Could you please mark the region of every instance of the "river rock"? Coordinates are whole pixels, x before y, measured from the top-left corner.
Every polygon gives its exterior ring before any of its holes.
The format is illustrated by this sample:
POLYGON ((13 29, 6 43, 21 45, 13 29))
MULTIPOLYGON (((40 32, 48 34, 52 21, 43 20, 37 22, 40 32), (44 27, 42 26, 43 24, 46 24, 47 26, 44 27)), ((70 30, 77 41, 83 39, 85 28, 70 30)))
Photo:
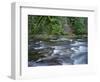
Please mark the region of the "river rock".
POLYGON ((57 56, 51 57, 53 56, 48 56, 50 57, 41 58, 35 62, 38 63, 47 63, 49 65, 62 65, 62 61, 58 60, 59 58, 57 56))

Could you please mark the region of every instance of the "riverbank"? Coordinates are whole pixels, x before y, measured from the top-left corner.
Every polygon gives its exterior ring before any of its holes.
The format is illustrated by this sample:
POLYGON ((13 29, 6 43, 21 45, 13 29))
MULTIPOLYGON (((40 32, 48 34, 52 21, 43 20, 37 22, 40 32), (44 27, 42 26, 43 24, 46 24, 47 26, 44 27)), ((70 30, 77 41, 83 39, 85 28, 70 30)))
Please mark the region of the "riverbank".
POLYGON ((75 34, 71 35, 51 35, 43 34, 39 34, 37 35, 33 35, 32 37, 32 35, 28 37, 29 39, 28 38, 29 41, 34 40, 56 40, 60 38, 64 38, 69 39, 73 38, 80 39, 80 38, 83 39, 89 37, 85 34, 86 35, 73 35, 75 34))

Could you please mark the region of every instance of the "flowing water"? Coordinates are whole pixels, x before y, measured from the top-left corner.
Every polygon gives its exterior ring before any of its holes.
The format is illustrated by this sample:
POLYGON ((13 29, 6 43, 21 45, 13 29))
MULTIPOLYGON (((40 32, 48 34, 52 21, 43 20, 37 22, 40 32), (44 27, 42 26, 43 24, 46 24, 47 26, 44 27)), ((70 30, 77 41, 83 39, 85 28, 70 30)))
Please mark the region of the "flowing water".
POLYGON ((60 38, 58 39, 54 39, 46 41, 42 40, 33 41, 29 42, 28 49, 28 53, 29 51, 28 56, 29 56, 28 59, 29 57, 28 62, 28 66, 30 67, 39 66, 43 66, 58 65, 68 65, 83 64, 87 64, 88 62, 88 57, 87 40, 85 39, 80 39, 72 38, 68 39, 64 38, 60 38))

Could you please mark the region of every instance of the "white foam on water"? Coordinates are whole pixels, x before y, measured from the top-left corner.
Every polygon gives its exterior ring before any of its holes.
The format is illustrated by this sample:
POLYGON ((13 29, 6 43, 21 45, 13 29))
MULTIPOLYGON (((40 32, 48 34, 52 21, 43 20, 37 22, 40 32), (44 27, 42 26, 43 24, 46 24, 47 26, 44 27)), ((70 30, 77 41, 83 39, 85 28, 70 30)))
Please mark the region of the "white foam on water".
POLYGON ((73 47, 70 49, 76 52, 74 53, 78 53, 87 52, 87 47, 85 46, 80 46, 78 47, 73 47))
POLYGON ((82 52, 87 52, 87 47, 85 46, 79 46, 79 51, 82 52))
POLYGON ((74 64, 84 64, 85 62, 86 57, 84 55, 79 58, 75 60, 74 59, 74 64))
POLYGON ((58 51, 57 49, 53 51, 53 54, 55 54, 59 53, 59 49, 58 51))
POLYGON ((33 48, 35 49, 37 49, 35 50, 46 48, 44 46, 33 48))
POLYGON ((75 41, 75 43, 69 45, 74 46, 84 45, 86 43, 84 42, 75 41))

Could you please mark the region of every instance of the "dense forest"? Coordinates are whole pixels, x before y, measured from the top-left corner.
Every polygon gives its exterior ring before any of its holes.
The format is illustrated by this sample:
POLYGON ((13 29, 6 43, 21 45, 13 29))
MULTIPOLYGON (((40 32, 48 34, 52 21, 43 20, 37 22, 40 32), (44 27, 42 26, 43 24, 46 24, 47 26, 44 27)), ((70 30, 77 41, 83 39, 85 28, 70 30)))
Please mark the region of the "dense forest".
POLYGON ((49 37, 49 35, 55 35, 60 36, 60 35, 73 37, 78 36, 87 36, 87 18, 85 17, 73 17, 57 16, 40 16, 28 15, 28 33, 29 37, 33 37, 37 35, 38 35, 38 36, 42 34, 42 36, 49 37))

